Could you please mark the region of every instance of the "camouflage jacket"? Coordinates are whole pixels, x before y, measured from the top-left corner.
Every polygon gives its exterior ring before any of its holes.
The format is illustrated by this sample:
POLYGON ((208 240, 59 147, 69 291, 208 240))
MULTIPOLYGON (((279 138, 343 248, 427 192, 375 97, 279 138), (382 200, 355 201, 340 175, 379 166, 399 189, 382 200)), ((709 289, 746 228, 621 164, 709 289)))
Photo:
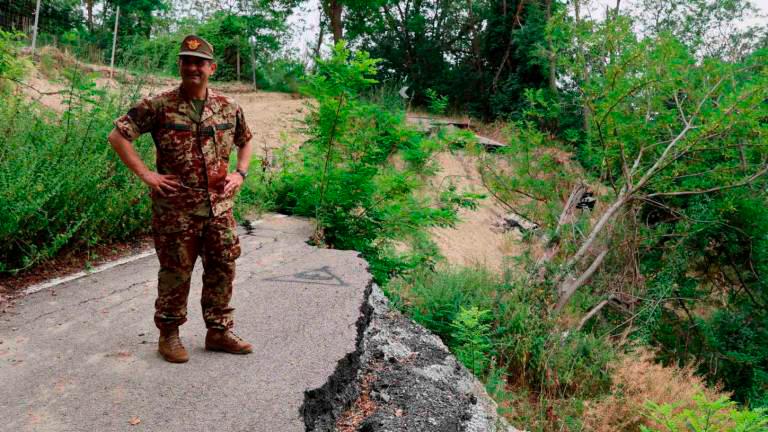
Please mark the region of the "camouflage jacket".
POLYGON ((224 194, 225 178, 227 174, 230 154, 234 146, 242 147, 251 139, 252 135, 245 121, 242 110, 233 99, 216 93, 209 89, 206 101, 199 122, 194 121, 196 117, 194 106, 182 96, 181 91, 178 87, 153 97, 143 99, 125 114, 114 121, 115 128, 128 140, 133 141, 144 133, 151 133, 156 149, 156 164, 158 173, 178 176, 182 185, 179 192, 162 197, 152 190, 153 207, 156 212, 165 210, 190 214, 218 216, 233 207, 234 193, 224 194))

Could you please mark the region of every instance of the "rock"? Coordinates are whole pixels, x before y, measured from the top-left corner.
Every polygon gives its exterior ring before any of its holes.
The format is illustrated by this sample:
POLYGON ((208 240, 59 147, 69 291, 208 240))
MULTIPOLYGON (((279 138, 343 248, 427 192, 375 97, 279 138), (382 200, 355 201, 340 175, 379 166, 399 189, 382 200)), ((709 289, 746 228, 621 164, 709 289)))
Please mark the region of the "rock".
MULTIPOLYGON (((336 380, 336 393, 328 397, 327 402, 336 407, 315 418, 304 420, 308 431, 335 431, 338 418, 356 418, 355 430, 374 432, 392 432, 408 430, 423 432, 519 432, 496 414, 496 404, 486 392, 484 386, 464 366, 460 364, 438 337, 398 312, 390 309, 386 297, 377 286, 373 284, 368 300, 368 322, 361 333, 357 351, 352 356, 357 369, 354 381, 343 386, 336 380), (376 400, 375 409, 364 416, 354 410, 365 400, 376 400), (340 414, 339 406, 348 411, 340 414)), ((337 375, 349 376, 349 364, 344 364, 345 372, 337 375)))

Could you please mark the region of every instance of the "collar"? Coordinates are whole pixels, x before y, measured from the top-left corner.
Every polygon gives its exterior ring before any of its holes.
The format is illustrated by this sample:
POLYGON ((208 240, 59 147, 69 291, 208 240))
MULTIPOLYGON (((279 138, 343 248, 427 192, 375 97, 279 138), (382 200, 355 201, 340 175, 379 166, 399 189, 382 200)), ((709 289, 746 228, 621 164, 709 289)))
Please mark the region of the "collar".
MULTIPOLYGON (((200 118, 200 123, 202 123, 209 118, 222 109, 222 104, 218 101, 220 100, 219 95, 207 87, 205 102, 200 118)), ((181 87, 181 85, 179 85, 176 90, 179 101, 178 111, 191 119, 195 117, 195 110, 190 100, 185 97, 181 87)))

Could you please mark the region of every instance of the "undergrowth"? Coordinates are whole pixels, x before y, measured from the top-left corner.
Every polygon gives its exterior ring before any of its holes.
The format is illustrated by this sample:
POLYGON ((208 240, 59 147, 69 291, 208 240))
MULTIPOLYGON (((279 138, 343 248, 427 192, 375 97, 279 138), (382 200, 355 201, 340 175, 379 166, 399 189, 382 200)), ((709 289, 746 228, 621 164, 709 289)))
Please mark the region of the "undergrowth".
POLYGON ((302 90, 313 99, 306 122, 309 140, 304 143, 296 156, 282 158, 278 175, 264 173, 262 178, 268 182, 261 190, 278 211, 315 218, 316 227, 312 242, 321 246, 360 251, 367 260, 376 281, 382 284, 391 277, 423 266, 432 267, 439 256, 426 234, 426 228, 432 226, 452 226, 457 220, 456 209, 474 205, 474 196, 461 194, 448 185, 433 198, 420 196, 417 192, 425 187, 426 180, 438 170, 433 155, 449 146, 445 140, 427 138, 406 125, 404 110, 372 103, 364 96, 373 83, 376 61, 363 52, 351 53, 343 43, 337 45, 329 59, 318 61, 316 74, 308 78, 302 90), (390 162, 396 153, 405 161, 401 168, 390 162), (397 243, 407 242, 407 251, 397 249, 397 243))
MULTIPOLYGON (((0 273, 20 271, 53 256, 66 247, 87 248, 95 244, 126 239, 146 230, 149 210, 146 187, 124 166, 106 141, 106 137, 112 128, 112 120, 123 113, 131 99, 136 98, 137 86, 127 93, 112 95, 97 88, 92 77, 75 70, 63 73, 69 87, 63 92, 64 112, 58 113, 30 100, 20 92, 4 94, 5 103, 0 106, 0 123, 3 127, 0 149, 0 196, 4 210, 0 215, 0 273)), ((152 146, 147 137, 138 141, 137 150, 145 160, 151 160, 152 146)))
POLYGON ((607 392, 611 384, 609 363, 615 356, 613 348, 604 340, 583 332, 559 333, 556 324, 547 311, 551 296, 541 287, 518 280, 512 272, 500 276, 484 268, 442 269, 436 271, 425 269, 393 280, 385 289, 395 305, 439 336, 466 366, 486 382, 490 394, 500 401, 503 412, 517 423, 536 430, 556 430, 579 421, 581 414, 580 400, 596 397, 607 392))

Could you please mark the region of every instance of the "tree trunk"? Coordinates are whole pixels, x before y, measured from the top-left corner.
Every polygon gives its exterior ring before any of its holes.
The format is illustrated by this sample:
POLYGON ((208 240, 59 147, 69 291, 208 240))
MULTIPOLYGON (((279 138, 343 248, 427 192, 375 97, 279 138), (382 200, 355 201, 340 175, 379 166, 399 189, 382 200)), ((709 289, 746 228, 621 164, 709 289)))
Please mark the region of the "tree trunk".
POLYGON ((321 14, 319 21, 319 26, 317 42, 313 51, 316 59, 320 57, 323 40, 324 39, 325 27, 323 19, 321 14))
POLYGON ((94 0, 86 0, 86 1, 87 23, 89 31, 93 31, 93 14, 94 0))
POLYGON ((334 43, 338 43, 343 38, 343 30, 342 15, 343 7, 342 0, 323 0, 323 9, 326 16, 327 16, 330 23, 334 39, 334 43))
MULTIPOLYGON (((552 94, 557 94, 556 77, 556 57, 554 51, 554 47, 551 35, 547 35, 548 55, 548 68, 549 66, 548 81, 549 87, 552 94)), ((546 18, 548 23, 552 17, 552 0, 546 0, 546 18)))
MULTIPOLYGON (((578 54, 582 63, 581 78, 581 85, 585 86, 588 80, 589 75, 588 72, 588 67, 586 61, 586 57, 584 54, 584 48, 581 46, 577 46, 578 54)), ((582 105, 583 123, 584 132, 589 134, 591 118, 591 111, 585 98, 582 105)), ((581 22, 580 11, 580 0, 574 0, 574 14, 576 25, 579 26, 581 22)))

